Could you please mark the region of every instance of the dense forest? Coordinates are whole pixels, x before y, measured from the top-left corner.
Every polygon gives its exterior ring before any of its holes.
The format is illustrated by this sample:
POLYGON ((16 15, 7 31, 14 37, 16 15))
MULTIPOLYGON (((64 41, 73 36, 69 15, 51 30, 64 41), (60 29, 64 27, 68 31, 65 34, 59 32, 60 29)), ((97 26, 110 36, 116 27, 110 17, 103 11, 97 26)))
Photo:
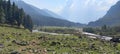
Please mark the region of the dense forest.
POLYGON ((8 24, 12 26, 15 26, 13 25, 20 27, 24 26, 23 27, 30 30, 31 31, 33 27, 32 21, 30 16, 26 14, 25 13, 23 9, 22 8, 18 8, 18 6, 16 6, 14 2, 12 3, 11 4, 10 0, 6 1, 8 0, 0 0, 0 24, 8 24))

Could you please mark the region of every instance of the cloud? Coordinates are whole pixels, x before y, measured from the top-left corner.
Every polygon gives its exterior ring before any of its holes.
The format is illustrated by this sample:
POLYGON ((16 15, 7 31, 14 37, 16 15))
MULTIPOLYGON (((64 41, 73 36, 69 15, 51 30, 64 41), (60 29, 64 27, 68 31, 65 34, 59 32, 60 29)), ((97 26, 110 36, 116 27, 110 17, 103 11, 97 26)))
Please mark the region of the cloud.
POLYGON ((60 14, 59 13, 64 7, 63 6, 59 6, 59 7, 54 8, 54 12, 52 9, 53 12, 60 14))
POLYGON ((85 3, 85 7, 88 6, 88 5, 90 1, 91 0, 87 0, 85 3))
POLYGON ((61 11, 63 11, 61 15, 64 16, 71 21, 84 23, 88 23, 88 22, 97 20, 97 19, 102 17, 103 16, 104 16, 111 6, 112 6, 119 0, 73 0, 71 1, 73 2, 69 2, 72 0, 70 0, 67 2, 65 9, 64 7, 63 10, 61 11), (69 13, 66 13, 67 12, 69 13))
POLYGON ((109 10, 109 8, 115 4, 118 0, 107 0, 103 1, 99 1, 97 5, 99 5, 95 7, 98 7, 98 11, 105 11, 109 10))
POLYGON ((71 6, 70 5, 71 10, 82 10, 91 9, 99 11, 105 11, 109 10, 109 8, 115 4, 118 0, 80 0, 82 1, 78 0, 74 0, 71 6), (81 9, 78 9, 79 8, 81 9))
POLYGON ((119 0, 107 0, 108 2, 108 4, 112 4, 118 1, 119 0))
POLYGON ((70 8, 72 8, 70 9, 74 8, 75 4, 73 4, 75 3, 71 4, 70 8))
POLYGON ((65 0, 67 2, 70 0, 65 0))

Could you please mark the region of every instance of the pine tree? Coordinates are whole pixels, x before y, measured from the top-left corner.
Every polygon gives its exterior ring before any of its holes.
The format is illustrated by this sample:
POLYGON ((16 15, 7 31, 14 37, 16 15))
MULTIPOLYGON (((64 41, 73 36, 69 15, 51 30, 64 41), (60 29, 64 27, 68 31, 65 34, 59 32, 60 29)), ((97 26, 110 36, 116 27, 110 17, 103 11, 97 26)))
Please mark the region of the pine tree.
POLYGON ((7 5, 7 1, 3 0, 2 1, 2 6, 4 10, 5 18, 7 22, 7 12, 8 14, 7 5))
POLYGON ((24 17, 25 17, 25 14, 22 8, 20 10, 19 8, 19 13, 18 22, 18 26, 22 25, 24 17))
POLYGON ((14 24, 17 24, 16 20, 17 22, 16 18, 19 18, 17 17, 16 16, 16 12, 18 9, 18 8, 13 1, 12 10, 12 20, 14 24))
POLYGON ((5 23, 5 17, 4 10, 1 6, 0 8, 0 23, 5 23))
POLYGON ((33 28, 33 24, 30 16, 28 14, 24 19, 24 23, 23 24, 25 28, 30 30, 31 32, 33 28))
POLYGON ((14 21, 12 19, 12 6, 10 0, 8 0, 7 3, 7 20, 9 24, 13 25, 14 23, 14 21))

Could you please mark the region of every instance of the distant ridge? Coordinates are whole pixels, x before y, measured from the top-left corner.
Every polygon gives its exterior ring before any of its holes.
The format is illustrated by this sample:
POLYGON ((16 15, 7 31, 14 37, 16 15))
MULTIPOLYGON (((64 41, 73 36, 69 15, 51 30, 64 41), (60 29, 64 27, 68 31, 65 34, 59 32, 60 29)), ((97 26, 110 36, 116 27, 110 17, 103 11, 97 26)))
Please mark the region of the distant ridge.
POLYGON ((120 26, 120 1, 118 1, 115 5, 110 8, 106 15, 101 18, 98 20, 94 22, 91 22, 87 25, 90 26, 101 26, 105 25, 112 26, 120 26))
POLYGON ((51 10, 45 9, 41 9, 52 16, 56 18, 64 19, 65 18, 55 13, 50 11, 51 10))

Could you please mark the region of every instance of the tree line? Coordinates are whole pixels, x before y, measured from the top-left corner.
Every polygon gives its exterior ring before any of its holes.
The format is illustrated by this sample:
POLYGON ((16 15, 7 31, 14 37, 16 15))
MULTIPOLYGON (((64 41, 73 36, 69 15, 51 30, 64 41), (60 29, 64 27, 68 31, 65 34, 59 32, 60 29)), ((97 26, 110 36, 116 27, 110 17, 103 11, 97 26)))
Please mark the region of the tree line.
POLYGON ((93 27, 89 27, 82 29, 86 32, 93 33, 105 36, 109 36, 116 37, 120 37, 120 26, 112 26, 112 27, 105 25, 104 25, 100 27, 95 27, 97 28, 93 27))
POLYGON ((23 28, 30 29, 28 30, 32 31, 33 25, 31 18, 29 15, 25 14, 24 10, 21 8, 17 8, 19 7, 15 5, 17 4, 13 3, 15 2, 11 3, 10 0, 6 1, 8 0, 0 0, 0 24, 6 24, 13 25, 17 25, 18 27, 23 26, 25 27, 23 28))

